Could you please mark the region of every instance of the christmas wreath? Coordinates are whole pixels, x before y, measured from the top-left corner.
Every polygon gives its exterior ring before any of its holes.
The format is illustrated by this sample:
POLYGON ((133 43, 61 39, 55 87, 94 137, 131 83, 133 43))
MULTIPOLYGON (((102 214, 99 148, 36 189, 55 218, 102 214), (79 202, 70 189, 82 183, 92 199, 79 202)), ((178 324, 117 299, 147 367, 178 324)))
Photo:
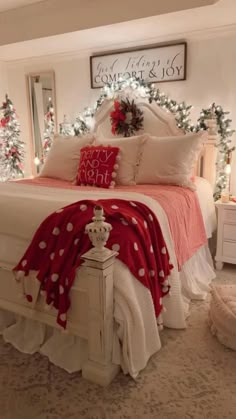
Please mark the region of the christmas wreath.
POLYGON ((138 131, 143 128, 143 113, 137 106, 133 100, 129 102, 129 98, 124 100, 118 101, 119 100, 114 101, 114 108, 110 114, 112 126, 112 134, 117 135, 121 134, 127 137, 134 135, 138 131))

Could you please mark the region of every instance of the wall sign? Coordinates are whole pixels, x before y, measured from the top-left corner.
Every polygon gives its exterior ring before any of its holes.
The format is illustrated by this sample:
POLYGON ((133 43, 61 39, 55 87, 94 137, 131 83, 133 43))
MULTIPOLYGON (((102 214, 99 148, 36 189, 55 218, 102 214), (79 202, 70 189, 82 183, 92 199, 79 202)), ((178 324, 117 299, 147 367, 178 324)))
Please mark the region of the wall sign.
POLYGON ((155 83, 160 82, 177 81, 186 79, 186 64, 187 46, 186 42, 164 45, 160 45, 149 47, 145 47, 141 49, 131 49, 112 53, 108 53, 100 55, 91 56, 90 59, 91 85, 92 88, 101 88, 104 84, 112 82, 117 82, 120 78, 127 79, 131 77, 137 77, 146 81, 155 83))

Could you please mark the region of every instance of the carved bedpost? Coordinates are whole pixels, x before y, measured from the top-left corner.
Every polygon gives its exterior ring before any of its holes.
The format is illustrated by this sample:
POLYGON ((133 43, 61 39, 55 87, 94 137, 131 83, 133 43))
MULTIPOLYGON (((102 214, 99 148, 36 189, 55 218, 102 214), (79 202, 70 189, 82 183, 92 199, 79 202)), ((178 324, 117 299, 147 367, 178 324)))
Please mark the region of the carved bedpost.
POLYGON ((216 118, 212 116, 212 118, 205 121, 208 127, 208 138, 204 148, 202 156, 200 161, 200 165, 199 172, 201 176, 205 178, 209 181, 213 188, 215 187, 216 177, 216 172, 217 150, 217 146, 216 148, 218 137, 218 129, 217 125, 216 118))
POLYGON ((94 247, 81 257, 84 259, 83 265, 86 269, 86 274, 88 282, 89 309, 88 312, 88 361, 82 366, 82 373, 83 377, 91 381, 104 386, 108 385, 113 379, 119 371, 119 366, 112 364, 113 334, 113 268, 117 252, 108 249, 104 247, 108 239, 112 226, 104 222, 103 211, 102 207, 95 206, 93 222, 86 226, 86 230, 94 247))

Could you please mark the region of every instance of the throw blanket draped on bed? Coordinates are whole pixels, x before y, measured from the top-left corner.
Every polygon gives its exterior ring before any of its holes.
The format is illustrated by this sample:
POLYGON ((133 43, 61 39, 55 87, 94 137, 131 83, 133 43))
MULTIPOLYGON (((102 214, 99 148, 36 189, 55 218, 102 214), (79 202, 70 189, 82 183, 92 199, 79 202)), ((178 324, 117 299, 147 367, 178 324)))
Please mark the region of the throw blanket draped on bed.
MULTIPOLYGON (((37 271, 37 277, 41 284, 41 290, 45 291, 47 304, 53 305, 58 311, 57 321, 62 327, 66 328, 67 312, 70 306, 69 291, 74 281, 76 270, 82 261, 81 256, 91 248, 91 244, 84 230, 87 223, 91 222, 94 206, 98 204, 102 205, 105 211, 106 219, 113 227, 107 246, 119 251, 119 258, 129 269, 134 276, 146 287, 150 290, 157 318, 162 309, 162 297, 169 292, 168 277, 173 267, 170 263, 169 256, 159 223, 153 212, 144 204, 137 202, 131 202, 119 199, 94 201, 86 200, 77 202, 56 211, 47 217, 42 223, 36 232, 30 245, 21 260, 14 269, 18 277, 28 275, 30 271, 37 271)), ((32 295, 27 295, 28 302, 32 301, 32 295)))

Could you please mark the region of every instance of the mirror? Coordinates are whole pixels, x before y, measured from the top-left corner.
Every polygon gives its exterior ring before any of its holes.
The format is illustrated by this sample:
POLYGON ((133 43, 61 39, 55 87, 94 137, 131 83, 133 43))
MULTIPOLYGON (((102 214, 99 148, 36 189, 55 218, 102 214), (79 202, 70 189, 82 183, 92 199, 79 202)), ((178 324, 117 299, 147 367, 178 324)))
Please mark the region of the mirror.
POLYGON ((41 164, 45 161, 47 153, 50 148, 53 139, 53 135, 57 132, 56 103, 55 82, 55 75, 53 71, 45 71, 27 75, 27 81, 29 97, 31 128, 31 135, 34 155, 33 158, 37 173, 39 172, 41 164))

